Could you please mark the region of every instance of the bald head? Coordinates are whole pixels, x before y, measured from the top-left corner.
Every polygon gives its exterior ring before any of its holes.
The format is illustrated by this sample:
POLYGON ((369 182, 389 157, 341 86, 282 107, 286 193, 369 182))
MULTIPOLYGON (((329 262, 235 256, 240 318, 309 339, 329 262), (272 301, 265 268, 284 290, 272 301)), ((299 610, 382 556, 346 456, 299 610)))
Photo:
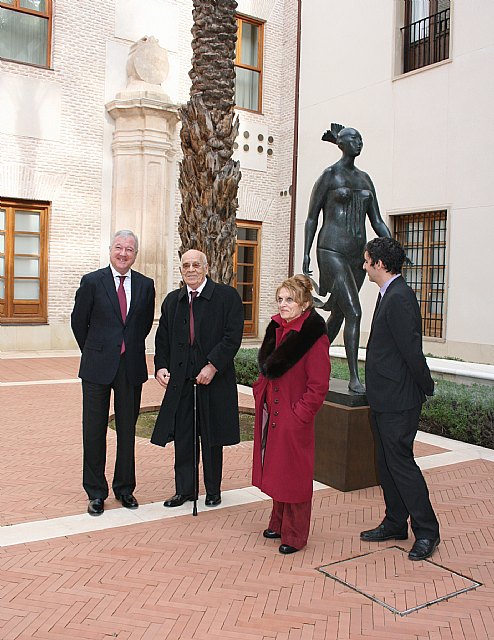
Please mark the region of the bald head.
POLYGON ((206 255, 199 250, 191 249, 184 253, 181 258, 181 267, 180 267, 183 280, 192 290, 195 290, 202 285, 208 272, 208 267, 206 255))

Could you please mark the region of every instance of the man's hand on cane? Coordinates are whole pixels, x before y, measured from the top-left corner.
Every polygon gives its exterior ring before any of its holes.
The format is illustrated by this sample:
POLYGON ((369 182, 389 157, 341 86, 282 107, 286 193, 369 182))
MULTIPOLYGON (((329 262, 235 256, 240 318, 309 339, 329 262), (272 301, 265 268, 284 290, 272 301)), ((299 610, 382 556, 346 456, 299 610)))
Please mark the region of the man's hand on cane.
POLYGON ((203 384, 206 385, 210 384, 216 373, 217 369, 210 362, 204 366, 197 376, 195 381, 199 384, 203 384))

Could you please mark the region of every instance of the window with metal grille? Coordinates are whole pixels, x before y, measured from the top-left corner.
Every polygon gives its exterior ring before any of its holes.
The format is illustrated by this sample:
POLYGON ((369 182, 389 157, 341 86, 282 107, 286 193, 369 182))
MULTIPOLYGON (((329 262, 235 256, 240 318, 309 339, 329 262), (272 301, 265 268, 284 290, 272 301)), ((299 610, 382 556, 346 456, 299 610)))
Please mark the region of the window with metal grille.
POLYGON ((47 255, 48 233, 48 205, 37 202, 25 202, 0 200, 0 324, 43 323, 47 322, 47 255))
POLYGON ((263 36, 264 24, 260 21, 250 18, 237 16, 237 38, 235 66, 236 70, 235 99, 236 107, 261 113, 262 105, 262 80, 263 58, 263 36))
POLYGON ((0 57, 18 62, 22 62, 44 67, 50 67, 51 52, 52 0, 0 0, 0 57))
POLYGON ((401 29, 403 44, 403 73, 431 65, 449 58, 450 25, 450 0, 405 0, 405 20, 404 25, 401 29))
POLYGON ((423 335, 429 337, 444 338, 445 300, 446 241, 447 215, 446 210, 410 214, 393 217, 394 223, 394 236, 402 244, 411 263, 404 264, 403 275, 408 284, 415 292, 421 309, 423 328, 423 335))

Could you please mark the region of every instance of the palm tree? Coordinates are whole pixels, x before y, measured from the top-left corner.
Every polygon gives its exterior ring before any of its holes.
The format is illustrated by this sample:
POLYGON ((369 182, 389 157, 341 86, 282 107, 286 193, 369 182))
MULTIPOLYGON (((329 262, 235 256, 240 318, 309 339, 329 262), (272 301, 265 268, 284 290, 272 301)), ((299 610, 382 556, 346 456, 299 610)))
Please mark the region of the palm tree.
POLYGON ((233 278, 233 260, 236 238, 235 216, 238 205, 237 196, 238 184, 241 176, 239 163, 232 160, 233 146, 238 133, 239 122, 234 112, 235 74, 234 64, 236 40, 236 10, 237 4, 235 0, 193 0, 192 68, 189 73, 192 83, 189 102, 181 108, 181 142, 183 157, 180 167, 179 185, 182 201, 178 228, 181 242, 180 253, 192 248, 202 250, 208 257, 211 277, 215 280, 230 284, 233 278))

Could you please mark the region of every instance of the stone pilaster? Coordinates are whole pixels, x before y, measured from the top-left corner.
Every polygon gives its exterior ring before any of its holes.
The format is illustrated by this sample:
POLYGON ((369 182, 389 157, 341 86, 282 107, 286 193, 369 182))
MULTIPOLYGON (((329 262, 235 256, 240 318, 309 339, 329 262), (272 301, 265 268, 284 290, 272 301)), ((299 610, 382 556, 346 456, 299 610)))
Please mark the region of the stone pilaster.
POLYGON ((173 246, 175 187, 176 183, 175 168, 179 143, 176 131, 178 120, 178 106, 171 103, 160 84, 167 72, 168 66, 165 50, 160 47, 155 39, 144 38, 131 48, 127 70, 129 79, 127 89, 117 94, 115 99, 106 105, 106 109, 116 123, 113 138, 112 231, 125 228, 135 231, 139 237, 140 247, 136 268, 155 280, 158 310, 167 289, 168 279, 169 247, 173 246))

